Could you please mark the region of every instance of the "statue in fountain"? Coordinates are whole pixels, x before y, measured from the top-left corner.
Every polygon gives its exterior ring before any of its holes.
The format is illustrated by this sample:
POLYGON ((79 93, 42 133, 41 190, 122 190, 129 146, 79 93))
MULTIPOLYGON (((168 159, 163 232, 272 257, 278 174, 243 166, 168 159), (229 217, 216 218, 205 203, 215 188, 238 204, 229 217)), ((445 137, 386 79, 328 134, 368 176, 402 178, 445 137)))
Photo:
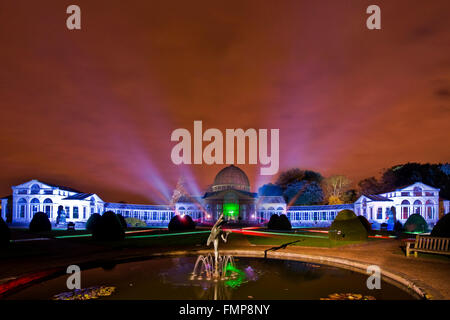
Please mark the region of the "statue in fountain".
POLYGON ((223 282, 229 280, 233 281, 243 276, 239 272, 235 265, 233 256, 220 256, 218 249, 219 243, 221 238, 226 244, 229 235, 232 231, 223 231, 222 227, 226 222, 222 213, 217 221, 211 230, 211 232, 207 241, 207 246, 209 246, 212 242, 214 246, 214 258, 209 252, 206 256, 200 255, 197 259, 190 279, 194 281, 203 281, 204 284, 214 285, 214 300, 222 299, 227 295, 225 290, 227 285, 223 282))
POLYGON ((220 237, 226 244, 228 236, 231 232, 232 231, 228 231, 224 232, 222 229, 222 227, 226 222, 222 213, 217 221, 213 227, 212 227, 210 235, 207 241, 207 246, 210 246, 211 242, 212 242, 214 246, 215 264, 217 267, 218 263, 218 256, 219 258, 218 248, 220 237))

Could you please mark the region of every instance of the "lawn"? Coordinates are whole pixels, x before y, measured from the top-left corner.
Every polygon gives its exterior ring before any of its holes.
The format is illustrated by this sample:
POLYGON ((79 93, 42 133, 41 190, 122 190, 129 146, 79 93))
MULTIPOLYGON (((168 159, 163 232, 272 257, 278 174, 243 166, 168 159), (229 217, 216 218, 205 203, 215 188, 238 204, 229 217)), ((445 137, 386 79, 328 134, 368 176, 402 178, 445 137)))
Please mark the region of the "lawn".
POLYGON ((256 245, 264 245, 279 246, 287 243, 296 242, 290 245, 296 246, 319 247, 331 248, 345 245, 354 244, 360 244, 365 242, 363 241, 332 241, 327 238, 329 237, 308 237, 308 235, 277 235, 272 237, 270 236, 265 237, 257 236, 247 235, 247 239, 251 244, 256 245))

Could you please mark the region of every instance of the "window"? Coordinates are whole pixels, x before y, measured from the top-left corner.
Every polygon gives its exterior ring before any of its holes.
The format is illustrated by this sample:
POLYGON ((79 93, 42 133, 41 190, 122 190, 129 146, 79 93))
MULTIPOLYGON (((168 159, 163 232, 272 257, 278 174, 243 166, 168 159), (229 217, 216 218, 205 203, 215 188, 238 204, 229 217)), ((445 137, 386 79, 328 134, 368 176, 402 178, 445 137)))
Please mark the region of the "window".
POLYGON ((422 189, 419 187, 415 187, 413 190, 413 194, 415 197, 420 196, 422 196, 422 189))
POLYGON ((383 219, 382 214, 382 208, 380 208, 382 207, 378 208, 377 213, 377 219, 379 220, 383 219))
POLYGON ((410 203, 408 200, 403 200, 401 204, 401 211, 402 219, 407 219, 409 215, 409 211, 410 203))
POLYGON ((70 207, 65 207, 65 212, 66 218, 70 218, 70 207))
POLYGON ((33 184, 31 187, 31 194, 39 194, 40 192, 40 186, 37 184, 33 184))
POLYGON ((373 207, 371 207, 369 208, 370 216, 369 220, 372 220, 373 218, 373 207))
POLYGON ((79 208, 77 207, 73 207, 73 219, 79 219, 79 208))
POLYGON ((21 218, 25 218, 26 213, 27 201, 25 199, 21 198, 18 202, 18 207, 19 217, 21 218))
POLYGON ((45 191, 44 189, 44 194, 48 195, 52 195, 53 194, 53 190, 51 189, 46 189, 45 191))
POLYGON ((425 205, 426 219, 433 219, 434 213, 434 203, 432 201, 428 200, 425 205))
POLYGON ((422 202, 420 200, 416 200, 414 203, 413 207, 413 211, 415 214, 419 214, 419 216, 422 212, 422 202))
POLYGON ((408 192, 401 192, 401 196, 410 196, 410 193, 408 192))
POLYGON ((19 191, 18 189, 18 194, 22 195, 27 194, 28 194, 27 190, 25 189, 20 189, 19 191))
POLYGON ((432 192, 425 192, 425 196, 434 196, 434 193, 432 192))
POLYGON ((83 207, 83 219, 86 219, 86 215, 87 209, 86 207, 83 207))
POLYGON ((45 199, 43 203, 44 205, 44 211, 49 218, 52 218, 52 212, 53 204, 51 199, 47 198, 48 199, 45 199))
POLYGON ((36 214, 39 210, 40 203, 38 199, 37 198, 33 198, 35 199, 32 199, 30 204, 31 210, 32 215, 36 214))

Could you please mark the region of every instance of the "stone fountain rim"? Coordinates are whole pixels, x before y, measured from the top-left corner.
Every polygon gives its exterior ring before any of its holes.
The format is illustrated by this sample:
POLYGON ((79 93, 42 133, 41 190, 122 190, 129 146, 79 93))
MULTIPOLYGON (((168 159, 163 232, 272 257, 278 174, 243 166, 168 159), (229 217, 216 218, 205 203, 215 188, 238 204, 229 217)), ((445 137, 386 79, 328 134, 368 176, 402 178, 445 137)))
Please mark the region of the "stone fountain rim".
MULTIPOLYGON (((306 262, 310 262, 337 267, 361 273, 367 275, 367 267, 373 264, 343 258, 339 258, 327 256, 306 254, 289 252, 272 252, 267 252, 267 258, 271 259, 288 260, 306 262)), ((419 284, 418 281, 410 279, 407 275, 399 272, 394 272, 381 267, 381 273, 384 278, 383 280, 398 287, 406 292, 415 294, 418 298, 427 300, 436 299, 441 299, 439 293, 435 290, 423 284, 419 284), (433 290, 433 295, 428 294, 433 290)), ((232 255, 236 257, 247 257, 264 258, 264 251, 239 249, 224 249, 219 252, 224 255, 232 255)), ((212 252, 206 249, 204 250, 173 251, 160 253, 154 253, 149 257, 160 257, 169 256, 190 255, 201 254, 205 255, 212 252)))
MULTIPOLYGON (((343 258, 290 252, 272 251, 267 252, 267 258, 274 259, 298 261, 315 263, 337 267, 365 274, 368 266, 373 265, 368 263, 343 258)), ((384 278, 383 280, 392 284, 422 299, 443 299, 440 293, 436 290, 416 280, 412 280, 405 274, 398 272, 393 272, 381 267, 381 273, 384 278), (432 291, 432 295, 428 294, 432 291)), ((117 264, 127 263, 162 257, 204 255, 211 254, 211 250, 202 249, 200 250, 183 250, 159 252, 143 255, 131 256, 115 259, 105 259, 80 262, 78 265, 83 269, 89 269, 99 267, 105 262, 117 264)), ((245 257, 264 258, 264 251, 259 250, 233 249, 224 249, 219 252, 224 255, 232 255, 236 257, 245 257)), ((58 274, 64 274, 66 266, 62 267, 53 268, 52 277, 58 274)), ((24 287, 46 279, 47 276, 31 282, 26 285, 18 287, 10 291, 15 291, 20 290, 24 287)), ((10 290, 3 292, 0 296, 8 295, 10 290)), ((22 277, 12 277, 13 281, 22 277)))

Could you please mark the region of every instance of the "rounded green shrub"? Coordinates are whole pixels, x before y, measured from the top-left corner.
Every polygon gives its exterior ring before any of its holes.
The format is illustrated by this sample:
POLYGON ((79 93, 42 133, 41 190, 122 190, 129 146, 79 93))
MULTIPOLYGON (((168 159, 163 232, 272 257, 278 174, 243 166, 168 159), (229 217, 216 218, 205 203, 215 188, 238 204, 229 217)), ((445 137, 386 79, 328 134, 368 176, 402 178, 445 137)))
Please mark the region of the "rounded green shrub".
POLYGON ((117 214, 117 218, 118 217, 121 224, 124 230, 127 229, 127 224, 124 218, 121 214, 117 214))
POLYGON ((282 214, 281 215, 273 214, 270 218, 270 219, 267 225, 267 228, 273 230, 291 230, 292 228, 291 224, 289 220, 286 215, 282 214))
POLYGON ((409 232, 421 232, 423 233, 428 232, 428 225, 423 217, 419 214, 412 214, 407 220, 404 225, 404 229, 409 232))
POLYGON ((402 232, 403 230, 403 226, 401 222, 397 220, 394 225, 394 231, 398 233, 402 232))
POLYGON ((11 234, 10 230, 8 226, 2 218, 0 216, 0 247, 4 247, 9 245, 10 244, 11 234))
POLYGON ((445 237, 450 238, 450 213, 446 213, 443 217, 442 216, 434 227, 431 233, 431 236, 438 237, 445 237))
POLYGON ((276 214, 272 214, 274 215, 271 215, 270 219, 267 225, 267 228, 270 229, 274 230, 278 224, 279 216, 276 214))
POLYGON ((37 212, 33 217, 29 225, 29 230, 33 232, 46 232, 51 231, 51 224, 46 213, 41 212, 37 212))
POLYGON ((100 222, 101 218, 101 215, 97 213, 93 213, 89 218, 86 223, 86 227, 85 225, 86 230, 92 232, 96 225, 100 222))
POLYGON ((147 227, 147 225, 145 221, 136 218, 128 217, 130 218, 125 218, 125 223, 126 221, 127 226, 132 227, 147 227))
POLYGON ((102 214, 100 222, 93 226, 92 235, 93 239, 103 241, 108 241, 123 240, 125 236, 125 232, 119 219, 115 213, 111 211, 108 211, 102 214))
POLYGON ((363 225, 367 232, 370 232, 372 229, 372 227, 369 221, 363 216, 361 215, 357 217, 360 221, 362 225, 363 225))
POLYGON ((329 239, 333 240, 362 241, 367 240, 368 233, 366 229, 360 220, 352 210, 344 210, 339 212, 330 227, 329 232, 329 239))
POLYGON ((188 215, 180 216, 182 215, 175 215, 170 221, 168 227, 169 231, 181 231, 194 230, 195 228, 195 224, 191 217, 188 215))

